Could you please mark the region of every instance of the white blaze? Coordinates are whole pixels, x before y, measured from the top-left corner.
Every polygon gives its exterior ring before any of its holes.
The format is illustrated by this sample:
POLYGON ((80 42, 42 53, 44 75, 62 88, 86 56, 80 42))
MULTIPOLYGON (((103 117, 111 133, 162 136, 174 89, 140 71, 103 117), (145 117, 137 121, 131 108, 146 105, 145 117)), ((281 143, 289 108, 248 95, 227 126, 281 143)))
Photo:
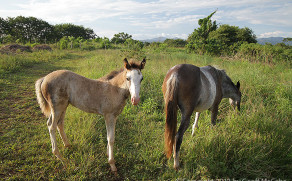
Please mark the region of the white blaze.
POLYGON ((141 74, 140 70, 134 69, 127 73, 127 77, 129 80, 130 85, 129 89, 131 96, 131 101, 133 105, 137 105, 138 104, 140 99, 139 95, 141 84, 142 76, 142 72, 141 74))

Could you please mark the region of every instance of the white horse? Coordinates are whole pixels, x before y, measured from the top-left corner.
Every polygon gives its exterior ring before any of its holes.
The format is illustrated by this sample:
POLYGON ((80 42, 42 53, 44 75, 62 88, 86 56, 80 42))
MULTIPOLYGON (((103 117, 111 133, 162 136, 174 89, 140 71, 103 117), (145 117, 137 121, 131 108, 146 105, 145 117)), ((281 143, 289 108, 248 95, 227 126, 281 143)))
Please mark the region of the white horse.
POLYGON ((130 64, 125 57, 124 62, 124 67, 118 71, 114 71, 106 76, 96 80, 89 79, 82 76, 66 70, 61 70, 55 71, 36 81, 35 87, 36 91, 37 99, 42 111, 48 118, 47 125, 49 130, 53 153, 56 157, 64 162, 65 160, 60 153, 57 147, 55 132, 58 130, 65 147, 70 146, 69 142, 64 131, 64 119, 67 106, 70 104, 86 112, 99 114, 104 116, 106 122, 107 138, 108 143, 107 148, 108 161, 112 170, 116 175, 117 171, 115 164, 113 150, 115 135, 115 126, 117 117, 122 111, 126 103, 126 99, 131 95, 131 103, 136 106, 140 100, 139 94, 140 90, 141 82, 143 78, 141 71, 144 67, 146 62, 145 58, 141 63, 130 62, 130 64))

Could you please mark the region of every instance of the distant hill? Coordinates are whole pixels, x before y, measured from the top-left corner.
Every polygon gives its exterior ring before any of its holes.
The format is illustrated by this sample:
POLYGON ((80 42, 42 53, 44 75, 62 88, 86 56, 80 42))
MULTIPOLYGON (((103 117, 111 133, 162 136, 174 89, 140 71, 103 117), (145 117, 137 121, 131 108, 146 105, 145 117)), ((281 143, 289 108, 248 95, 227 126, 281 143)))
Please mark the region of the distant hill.
MULTIPOLYGON (((265 43, 272 43, 270 44, 274 45, 278 43, 282 43, 284 38, 282 37, 270 37, 268 38, 258 38, 257 40, 259 44, 265 45, 265 43)), ((292 43, 292 42, 286 42, 285 44, 290 45, 291 47, 292 43)))
POLYGON ((148 43, 157 42, 163 42, 168 38, 164 37, 160 37, 156 38, 143 40, 140 41, 145 42, 150 42, 148 43))
MULTIPOLYGON (((272 43, 270 44, 274 45, 278 43, 282 43, 284 38, 285 37, 271 37, 267 38, 257 38, 258 43, 264 45, 267 43, 272 43)), ((142 40, 140 41, 145 42, 150 42, 148 43, 157 42, 163 42, 167 39, 169 39, 166 37, 157 37, 157 38, 142 40)), ((285 44, 292 46, 292 42, 286 42, 285 44)), ((170 38, 171 39, 178 39, 176 38, 170 38)))

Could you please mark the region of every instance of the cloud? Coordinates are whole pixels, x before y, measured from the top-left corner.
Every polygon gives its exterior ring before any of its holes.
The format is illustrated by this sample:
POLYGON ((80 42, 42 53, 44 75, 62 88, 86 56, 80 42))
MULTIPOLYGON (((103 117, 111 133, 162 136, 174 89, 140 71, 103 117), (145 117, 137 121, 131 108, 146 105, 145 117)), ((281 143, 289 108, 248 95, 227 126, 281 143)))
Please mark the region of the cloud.
POLYGON ((273 32, 266 32, 259 35, 258 38, 262 38, 273 37, 292 37, 292 32, 275 31, 273 32))
MULTIPOLYGON (((198 19, 205 17, 217 9, 217 13, 211 18, 218 23, 227 23, 233 25, 239 26, 243 24, 245 26, 250 24, 257 28, 263 25, 269 27, 285 27, 292 28, 291 14, 292 10, 292 3, 288 0, 281 0, 277 1, 271 0, 212 0, 157 0, 149 1, 127 0, 34 0, 24 1, 18 0, 20 2, 15 6, 10 4, 10 8, 4 8, 9 1, 0 3, 0 16, 5 18, 6 16, 15 17, 20 15, 25 16, 33 16, 45 20, 52 24, 67 23, 81 24, 93 28, 96 33, 101 32, 125 32, 135 34, 151 34, 156 35, 164 32, 170 34, 190 34, 197 25, 198 19)), ((255 29, 256 35, 264 32, 260 32, 255 29)), ((288 31, 278 28, 284 32, 288 31)))

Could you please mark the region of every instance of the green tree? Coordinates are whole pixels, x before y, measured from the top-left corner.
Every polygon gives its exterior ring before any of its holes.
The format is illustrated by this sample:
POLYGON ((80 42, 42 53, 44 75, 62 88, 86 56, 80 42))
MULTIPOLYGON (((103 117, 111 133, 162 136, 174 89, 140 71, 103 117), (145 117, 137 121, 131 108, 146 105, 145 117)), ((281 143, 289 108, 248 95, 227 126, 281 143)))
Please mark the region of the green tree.
POLYGON ((201 54, 204 54, 206 50, 205 48, 208 40, 209 34, 217 29, 217 26, 216 21, 213 21, 212 23, 211 17, 217 12, 215 11, 205 18, 201 19, 199 19, 198 23, 200 27, 196 29, 195 29, 193 33, 189 35, 188 40, 187 39, 188 43, 187 48, 192 51, 194 51, 201 54))
POLYGON ((57 32, 55 36, 57 39, 58 40, 62 38, 62 37, 69 36, 67 37, 71 36, 75 38, 82 37, 80 38, 87 39, 93 39, 97 36, 96 35, 93 30, 88 28, 84 28, 83 26, 80 26, 72 24, 68 23, 70 24, 59 24, 54 26, 55 32, 57 32))
POLYGON ((169 46, 174 47, 185 47, 185 46, 187 43, 187 41, 182 39, 167 39, 163 42, 165 43, 169 46))
POLYGON ((15 18, 9 18, 7 19, 10 33, 15 39, 18 39, 24 43, 28 41, 28 42, 32 42, 33 39, 36 42, 45 42, 49 39, 50 40, 53 36, 52 31, 53 33, 53 28, 50 24, 45 21, 38 19, 34 17, 27 17, 19 16, 15 18))
POLYGON ((230 55, 236 53, 240 45, 244 43, 244 42, 249 43, 255 43, 257 42, 256 37, 252 30, 246 27, 244 28, 240 28, 237 26, 232 26, 225 24, 220 26, 217 30, 210 33, 209 38, 209 42, 216 42, 217 45, 220 50, 215 53, 216 54, 226 54, 230 55))
POLYGON ((132 39, 132 35, 126 34, 128 33, 120 32, 122 33, 115 34, 113 38, 111 40, 112 43, 118 44, 122 44, 128 39, 132 39))
POLYGON ((101 48, 107 49, 110 48, 110 42, 109 38, 105 37, 101 40, 101 48))
POLYGON ((9 35, 10 27, 7 21, 4 19, 0 17, 0 42, 3 43, 3 41, 5 38, 6 37, 9 35))

